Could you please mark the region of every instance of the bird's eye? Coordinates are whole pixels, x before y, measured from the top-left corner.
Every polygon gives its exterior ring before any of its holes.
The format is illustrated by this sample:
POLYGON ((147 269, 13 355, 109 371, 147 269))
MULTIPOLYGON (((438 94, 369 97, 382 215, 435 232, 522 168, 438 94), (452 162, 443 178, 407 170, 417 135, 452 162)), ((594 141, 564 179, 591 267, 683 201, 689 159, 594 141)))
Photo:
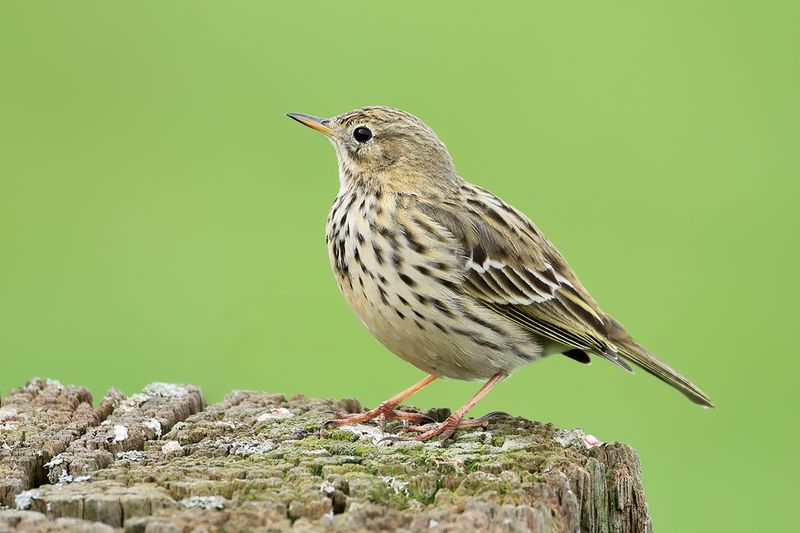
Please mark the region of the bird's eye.
POLYGON ((372 138, 373 134, 369 128, 363 126, 359 126, 353 131, 353 136, 357 142, 361 143, 365 143, 372 138))

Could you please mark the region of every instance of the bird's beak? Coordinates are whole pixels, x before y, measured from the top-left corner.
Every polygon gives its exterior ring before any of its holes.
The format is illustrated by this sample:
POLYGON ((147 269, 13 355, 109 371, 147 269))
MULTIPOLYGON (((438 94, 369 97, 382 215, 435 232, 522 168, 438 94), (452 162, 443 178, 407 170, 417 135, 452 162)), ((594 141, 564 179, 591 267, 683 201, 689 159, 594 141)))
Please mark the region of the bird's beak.
POLYGON ((339 135, 333 130, 322 123, 328 119, 319 118, 314 116, 298 113, 287 113, 287 116, 297 121, 306 126, 322 133, 329 137, 339 138, 339 135))

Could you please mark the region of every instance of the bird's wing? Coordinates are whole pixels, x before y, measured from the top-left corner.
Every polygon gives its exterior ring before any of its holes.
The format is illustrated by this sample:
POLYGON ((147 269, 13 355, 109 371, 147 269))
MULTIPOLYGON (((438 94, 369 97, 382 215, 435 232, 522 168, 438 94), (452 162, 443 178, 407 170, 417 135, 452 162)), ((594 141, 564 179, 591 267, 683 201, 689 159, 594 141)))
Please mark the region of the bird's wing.
POLYGON ((432 219, 448 229, 462 246, 466 261, 464 267, 465 291, 491 309, 538 335, 568 347, 584 350, 603 357, 630 371, 630 366, 617 355, 617 348, 610 340, 611 321, 599 307, 579 281, 561 254, 541 233, 526 216, 487 191, 471 185, 464 185, 464 202, 423 204, 419 207, 432 219))
POLYGON ((465 182, 462 188, 463 197, 431 203, 420 202, 417 208, 432 221, 449 231, 462 248, 458 251, 464 259, 464 290, 489 308, 538 335, 566 346, 567 350, 578 349, 604 357, 628 371, 632 371, 626 360, 633 363, 679 390, 693 401, 702 405, 714 407, 707 395, 683 376, 638 344, 617 321, 603 312, 579 280, 558 250, 549 242, 526 216, 487 191, 465 182))

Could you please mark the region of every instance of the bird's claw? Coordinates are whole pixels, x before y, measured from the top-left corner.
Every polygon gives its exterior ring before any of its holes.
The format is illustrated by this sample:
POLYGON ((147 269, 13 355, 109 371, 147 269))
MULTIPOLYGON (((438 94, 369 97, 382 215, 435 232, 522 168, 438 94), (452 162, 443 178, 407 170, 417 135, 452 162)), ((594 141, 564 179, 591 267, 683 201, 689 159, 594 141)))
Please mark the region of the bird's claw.
POLYGON ((379 428, 383 431, 387 421, 397 419, 402 421, 401 431, 419 433, 412 437, 403 437, 392 435, 388 435, 378 440, 376 444, 410 441, 426 441, 438 436, 440 440, 445 440, 457 429, 477 427, 486 427, 491 419, 499 417, 511 417, 508 413, 497 411, 491 412, 477 419, 464 420, 451 415, 444 422, 439 422, 427 415, 396 410, 388 405, 382 405, 363 413, 355 414, 336 413, 333 419, 325 421, 319 430, 323 430, 348 425, 358 424, 377 419, 379 428))
POLYGON ((322 429, 330 429, 336 427, 338 427, 338 423, 337 425, 338 420, 336 419, 332 419, 326 421, 322 423, 321 428, 322 429))
POLYGON ((411 422, 422 422, 422 425, 434 424, 438 422, 431 417, 426 415, 420 414, 415 414, 414 418, 403 418, 403 428, 415 425, 411 422))
POLYGON ((334 418, 326 421, 322 425, 322 429, 329 429, 342 426, 358 424, 372 420, 378 419, 379 427, 383 430, 387 421, 396 419, 402 421, 404 425, 411 424, 426 424, 435 423, 436 421, 427 415, 402 411, 386 406, 381 406, 363 413, 353 414, 335 413, 334 418))
POLYGON ((506 412, 500 411, 495 411, 488 413, 479 418, 483 420, 489 420, 495 418, 512 418, 513 416, 506 412))
POLYGON ((438 436, 440 440, 444 441, 458 429, 472 428, 477 427, 486 427, 492 419, 500 417, 511 417, 507 412, 495 411, 475 419, 465 420, 451 416, 443 422, 431 424, 419 425, 404 425, 402 430, 410 432, 415 432, 420 434, 413 437, 399 438, 394 440, 409 441, 426 441, 438 436))

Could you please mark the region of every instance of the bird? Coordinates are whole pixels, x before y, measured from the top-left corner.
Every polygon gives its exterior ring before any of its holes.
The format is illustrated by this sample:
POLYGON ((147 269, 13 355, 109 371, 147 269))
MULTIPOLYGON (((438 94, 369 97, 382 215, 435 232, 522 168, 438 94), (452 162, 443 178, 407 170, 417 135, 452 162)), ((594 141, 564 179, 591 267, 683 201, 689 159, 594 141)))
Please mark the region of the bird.
POLYGON ((485 189, 461 178, 444 143, 426 123, 408 112, 385 106, 367 106, 328 118, 288 112, 290 118, 324 135, 334 147, 338 165, 339 189, 326 221, 326 241, 330 263, 341 294, 365 327, 389 350, 427 374, 422 380, 364 413, 340 414, 330 423, 340 427, 377 419, 382 429, 387 420, 400 419, 410 436, 400 440, 446 440, 459 428, 485 426, 490 415, 472 420, 465 416, 487 393, 519 367, 559 353, 578 362, 588 364, 591 356, 603 358, 632 374, 634 365, 672 386, 696 403, 709 408, 715 405, 702 390, 638 343, 620 323, 602 310, 577 277, 561 253, 526 215, 485 189), (412 395, 441 377, 484 382, 476 394, 441 423, 397 408, 412 395))

